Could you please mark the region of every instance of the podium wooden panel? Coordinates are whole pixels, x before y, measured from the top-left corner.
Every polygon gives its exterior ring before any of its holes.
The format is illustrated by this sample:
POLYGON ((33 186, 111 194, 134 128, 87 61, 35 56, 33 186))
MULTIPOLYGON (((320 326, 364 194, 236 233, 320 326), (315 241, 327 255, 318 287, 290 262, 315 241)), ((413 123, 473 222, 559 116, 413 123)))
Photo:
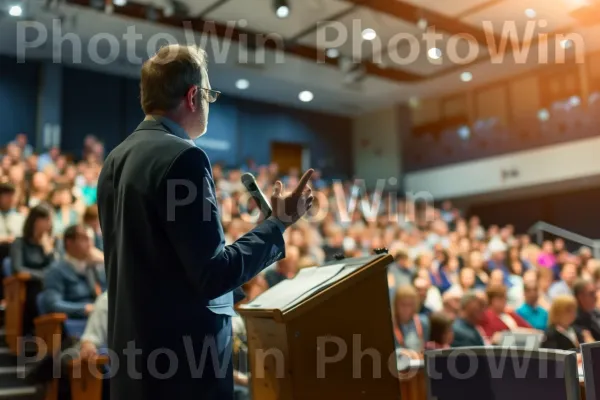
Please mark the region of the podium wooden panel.
POLYGON ((393 260, 389 254, 331 262, 360 267, 349 275, 291 308, 282 310, 241 308, 239 312, 244 318, 247 330, 252 396, 256 399, 264 400, 345 399, 400 399, 400 390, 396 361, 387 278, 387 267, 393 260), (337 361, 320 365, 324 367, 319 369, 318 362, 326 357, 333 357, 346 346, 345 356, 337 361))

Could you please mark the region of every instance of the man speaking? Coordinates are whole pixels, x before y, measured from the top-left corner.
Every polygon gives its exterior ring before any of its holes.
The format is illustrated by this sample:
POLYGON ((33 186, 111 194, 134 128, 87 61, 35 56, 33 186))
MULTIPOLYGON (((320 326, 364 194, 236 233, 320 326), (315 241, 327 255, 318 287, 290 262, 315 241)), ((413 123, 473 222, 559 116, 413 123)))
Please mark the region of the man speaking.
POLYGON ((284 257, 283 231, 305 214, 312 204, 313 197, 307 185, 313 170, 306 171, 295 191, 284 198, 282 183, 276 182, 271 200, 273 211, 271 216, 230 246, 226 246, 218 209, 211 166, 207 154, 190 142, 206 132, 210 104, 217 99, 219 92, 212 90, 208 78, 204 51, 193 47, 173 45, 164 47, 143 65, 141 73, 141 105, 146 117, 134 132, 109 154, 98 182, 98 200, 101 225, 105 242, 105 255, 108 279, 109 315, 108 335, 111 352, 111 400, 215 399, 226 400, 233 397, 230 317, 234 315, 232 292, 269 265, 284 257))

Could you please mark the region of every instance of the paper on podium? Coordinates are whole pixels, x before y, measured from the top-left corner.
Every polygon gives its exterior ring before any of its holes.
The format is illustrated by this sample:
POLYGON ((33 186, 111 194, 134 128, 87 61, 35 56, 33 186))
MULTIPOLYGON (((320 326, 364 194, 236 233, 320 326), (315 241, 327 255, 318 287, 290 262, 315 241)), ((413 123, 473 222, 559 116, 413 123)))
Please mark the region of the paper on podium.
POLYGON ((281 310, 286 309, 296 305, 313 294, 324 289, 355 270, 355 268, 345 268, 345 264, 337 264, 324 267, 314 267, 302 269, 293 279, 285 280, 279 283, 259 296, 251 302, 242 307, 246 308, 280 309, 281 310))

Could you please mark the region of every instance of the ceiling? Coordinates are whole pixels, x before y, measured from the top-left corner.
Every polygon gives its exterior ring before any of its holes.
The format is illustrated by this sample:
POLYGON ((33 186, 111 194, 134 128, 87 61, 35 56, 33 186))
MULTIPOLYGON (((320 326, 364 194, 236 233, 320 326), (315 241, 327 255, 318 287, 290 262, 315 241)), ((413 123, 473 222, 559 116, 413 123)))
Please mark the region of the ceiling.
MULTIPOLYGON (((582 36, 586 53, 600 49, 600 29, 596 26, 580 27, 568 14, 579 0, 399 0, 289 0, 290 16, 281 20, 274 13, 272 0, 133 0, 107 11, 102 0, 26 0, 24 18, 42 23, 48 39, 38 46, 24 50, 26 59, 55 58, 62 63, 136 77, 141 63, 162 43, 157 35, 168 35, 179 42, 188 43, 193 40, 208 50, 212 85, 227 94, 337 114, 354 115, 411 99, 442 95, 485 84, 540 67, 540 54, 554 60, 555 33, 576 33, 582 36), (531 45, 529 56, 517 63, 509 50, 503 61, 491 60, 488 41, 501 42, 503 29, 508 29, 513 22, 522 39, 529 22, 532 35, 526 42, 531 45), (115 37, 119 51, 114 60, 108 63, 95 62, 89 50, 90 40, 100 55, 110 56, 109 39, 99 39, 99 34, 115 37), (71 46, 60 43, 59 37, 69 31, 81 38, 83 48, 81 62, 73 54, 71 46), (440 35, 434 46, 443 50, 439 60, 429 59, 427 50, 433 46, 422 34, 427 26, 440 35), (342 68, 358 69, 365 77, 354 83, 345 82, 342 68), (141 36, 132 47, 122 37, 133 27, 141 36), (252 44, 269 34, 262 60, 252 44), (303 103, 298 100, 298 92, 309 89, 315 96, 311 103, 303 103), (372 41, 362 39, 362 29, 374 29, 378 37, 372 41), (248 90, 238 90, 234 84, 239 77, 250 81, 248 90), (460 74, 465 71, 472 72, 473 80, 467 83, 461 81, 460 74), (326 57, 326 49, 335 47, 341 56, 335 58, 326 57), (194 32, 181 30, 185 20, 194 32), (548 42, 538 37, 539 33, 547 34, 548 42), (184 5, 184 14, 179 14, 178 5, 184 5), (524 11, 529 8, 535 11, 535 16, 524 11), (484 24, 492 29, 486 34, 484 24), (470 50, 472 57, 464 61, 470 50), (408 36, 415 38, 409 45, 408 36)), ((0 18, 0 53, 16 54, 19 30, 17 18, 0 18)), ((573 46, 566 54, 582 51, 580 47, 573 46)), ((35 36, 35 27, 25 33, 35 36)))

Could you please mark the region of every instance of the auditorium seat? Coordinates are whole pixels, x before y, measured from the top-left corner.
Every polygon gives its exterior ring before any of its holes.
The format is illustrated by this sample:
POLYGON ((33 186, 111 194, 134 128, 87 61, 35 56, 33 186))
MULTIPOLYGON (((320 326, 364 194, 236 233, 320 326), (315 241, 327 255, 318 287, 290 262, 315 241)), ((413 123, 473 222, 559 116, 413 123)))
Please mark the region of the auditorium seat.
POLYGON ((30 275, 26 273, 20 273, 16 275, 12 275, 12 271, 10 267, 10 260, 6 259, 3 263, 3 268, 5 275, 3 282, 5 301, 5 320, 6 342, 12 354, 20 355, 19 340, 23 333, 23 315, 27 289, 27 283, 30 279, 30 275))
POLYGON ((93 361, 86 361, 81 359, 73 360, 69 366, 69 375, 71 391, 71 400, 101 400, 103 388, 103 369, 108 366, 108 356, 102 355, 93 361), (95 364, 90 366, 90 362, 95 364))
MULTIPOLYGON (((38 311, 41 315, 34 320, 36 335, 41 342, 46 345, 45 352, 40 348, 40 357, 49 354, 53 354, 60 350, 62 341, 64 337, 70 337, 78 340, 83 334, 85 328, 86 320, 72 320, 67 318, 66 314, 62 313, 47 313, 43 306, 42 293, 40 293, 37 298, 38 311)), ((55 379, 47 385, 44 400, 57 400, 58 394, 58 380, 55 379)))

